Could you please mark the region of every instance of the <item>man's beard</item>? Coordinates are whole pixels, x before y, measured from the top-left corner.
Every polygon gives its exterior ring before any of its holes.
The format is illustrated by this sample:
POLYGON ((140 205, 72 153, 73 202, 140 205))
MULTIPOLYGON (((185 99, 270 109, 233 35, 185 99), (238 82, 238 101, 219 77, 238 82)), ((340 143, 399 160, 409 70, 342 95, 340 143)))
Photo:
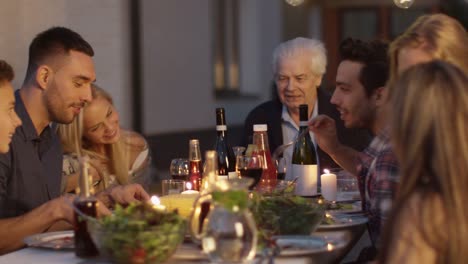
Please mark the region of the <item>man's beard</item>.
POLYGON ((70 112, 68 111, 68 107, 64 108, 64 103, 61 99, 57 92, 57 88, 54 81, 53 87, 49 87, 45 93, 43 97, 44 102, 46 106, 46 109, 48 113, 50 121, 62 124, 68 124, 72 122, 74 118, 74 115, 70 117, 66 114, 70 112))

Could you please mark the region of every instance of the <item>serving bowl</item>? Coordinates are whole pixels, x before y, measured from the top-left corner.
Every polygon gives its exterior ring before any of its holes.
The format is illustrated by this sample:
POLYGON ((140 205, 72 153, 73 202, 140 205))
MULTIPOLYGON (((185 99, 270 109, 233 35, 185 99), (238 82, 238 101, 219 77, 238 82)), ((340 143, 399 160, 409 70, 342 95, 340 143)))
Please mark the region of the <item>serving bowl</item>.
POLYGON ((186 229, 186 221, 175 212, 170 212, 162 210, 157 210, 150 205, 143 203, 129 205, 127 208, 117 207, 113 214, 98 220, 94 219, 87 219, 89 232, 93 241, 101 254, 108 257, 113 261, 117 263, 161 263, 165 261, 173 255, 179 245, 183 241, 186 229))
POLYGON ((252 198, 251 210, 254 216, 260 235, 260 243, 266 243, 261 246, 267 246, 272 236, 283 235, 309 235, 313 233, 322 220, 324 215, 324 208, 304 198, 297 196, 291 196, 277 195, 269 196, 259 195, 252 198))

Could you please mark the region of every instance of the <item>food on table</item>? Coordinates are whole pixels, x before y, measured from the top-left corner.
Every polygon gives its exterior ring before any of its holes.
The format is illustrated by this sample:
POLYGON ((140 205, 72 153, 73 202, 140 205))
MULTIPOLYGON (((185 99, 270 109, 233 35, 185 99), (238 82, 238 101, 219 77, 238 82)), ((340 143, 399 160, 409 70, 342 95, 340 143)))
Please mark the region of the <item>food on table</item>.
POLYGON ((114 214, 103 218, 95 222, 91 220, 90 227, 92 237, 99 249, 110 255, 113 260, 119 263, 161 263, 168 259, 175 251, 178 245, 183 241, 186 227, 186 221, 174 211, 166 211, 155 209, 150 203, 134 203, 125 208, 117 206, 114 214))

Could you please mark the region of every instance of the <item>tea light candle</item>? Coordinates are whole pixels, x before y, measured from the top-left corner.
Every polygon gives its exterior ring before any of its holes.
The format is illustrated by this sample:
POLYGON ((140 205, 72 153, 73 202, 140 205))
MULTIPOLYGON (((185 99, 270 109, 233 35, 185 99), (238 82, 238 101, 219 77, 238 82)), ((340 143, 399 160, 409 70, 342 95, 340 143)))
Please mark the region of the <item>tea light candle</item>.
POLYGON ((153 208, 157 209, 155 210, 166 211, 166 207, 165 206, 161 204, 160 199, 155 195, 153 195, 150 200, 151 203, 153 208))
POLYGON ((331 173, 330 172, 329 170, 325 169, 324 171, 325 173, 321 175, 321 187, 322 195, 326 200, 331 201, 336 201, 337 195, 337 178, 335 174, 331 173))
POLYGON ((199 192, 195 190, 192 190, 192 184, 191 182, 187 182, 186 185, 186 191, 184 191, 180 194, 199 194, 199 192))

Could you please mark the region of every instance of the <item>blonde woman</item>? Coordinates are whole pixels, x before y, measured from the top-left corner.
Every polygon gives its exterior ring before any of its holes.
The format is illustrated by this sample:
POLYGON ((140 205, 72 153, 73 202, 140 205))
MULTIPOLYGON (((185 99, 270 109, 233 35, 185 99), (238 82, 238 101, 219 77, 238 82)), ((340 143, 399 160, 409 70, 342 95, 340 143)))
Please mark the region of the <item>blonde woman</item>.
POLYGON ((120 185, 137 182, 143 185, 147 190, 149 183, 149 174, 147 170, 150 162, 150 157, 148 147, 144 138, 135 132, 127 131, 120 128, 118 113, 115 108, 111 96, 100 87, 93 85, 92 90, 92 100, 72 123, 67 125, 59 125, 58 132, 65 152, 63 168, 62 192, 73 192, 77 186, 78 172, 79 165, 77 157, 81 155, 89 155, 93 169, 90 172, 93 177, 95 186, 97 190, 105 189, 112 185, 120 185))
POLYGON ((468 185, 468 134, 465 129, 468 122, 468 77, 462 70, 446 62, 440 61, 433 61, 429 63, 414 66, 404 73, 393 85, 393 93, 391 101, 394 110, 394 114, 391 121, 394 150, 400 164, 401 179, 399 191, 392 216, 387 225, 381 258, 381 263, 459 263, 468 260, 468 241, 468 194, 465 189, 468 185))
POLYGON ((409 67, 416 64, 430 61, 434 59, 440 59, 451 63, 457 66, 468 74, 468 50, 466 46, 468 42, 468 36, 466 30, 458 21, 453 18, 443 14, 434 14, 430 15, 424 15, 420 17, 401 35, 392 42, 389 49, 390 57, 390 84, 398 78, 399 74, 409 67))

